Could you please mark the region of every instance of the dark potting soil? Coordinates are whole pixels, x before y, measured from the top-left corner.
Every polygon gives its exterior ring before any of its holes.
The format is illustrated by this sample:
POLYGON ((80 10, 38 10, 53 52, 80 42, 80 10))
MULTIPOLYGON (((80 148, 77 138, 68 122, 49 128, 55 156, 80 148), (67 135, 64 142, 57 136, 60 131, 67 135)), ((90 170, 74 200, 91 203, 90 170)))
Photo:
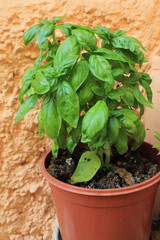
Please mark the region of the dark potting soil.
MULTIPOLYGON (((149 179, 159 172, 160 168, 156 163, 140 155, 137 151, 133 152, 129 150, 126 154, 122 156, 118 154, 116 150, 112 148, 112 154, 111 163, 113 163, 113 167, 109 170, 99 170, 91 181, 87 182, 81 183, 76 184, 76 186, 88 188, 100 189, 104 189, 119 188, 129 186, 135 184, 137 184, 149 179)), ((76 168, 79 159, 83 152, 87 151, 87 147, 82 148, 84 149, 79 150, 75 150, 73 154, 71 154, 67 151, 63 151, 60 157, 55 158, 51 158, 49 167, 47 169, 50 175, 63 182, 68 183, 71 176, 76 168)))

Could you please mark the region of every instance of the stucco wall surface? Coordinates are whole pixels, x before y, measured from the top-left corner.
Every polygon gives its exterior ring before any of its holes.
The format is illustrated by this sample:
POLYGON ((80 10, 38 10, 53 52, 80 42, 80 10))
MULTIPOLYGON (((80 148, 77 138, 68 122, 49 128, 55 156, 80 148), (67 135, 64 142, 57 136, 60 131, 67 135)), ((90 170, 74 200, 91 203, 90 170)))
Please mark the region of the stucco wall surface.
MULTIPOLYGON (((131 35, 139 38, 147 49, 147 56, 150 62, 145 64, 144 69, 150 73, 154 80, 153 86, 155 94, 160 88, 159 82, 160 70, 160 4, 160 0, 88 0, 80 1, 72 0, 68 1, 64 0, 29 0, 25 1, 17 0, 0 0, 0 87, 0 143, 0 236, 0 240, 50 240, 52 233, 52 225, 55 214, 52 205, 52 201, 49 188, 41 174, 39 164, 43 155, 50 147, 50 143, 46 136, 42 141, 37 134, 37 121, 36 119, 37 109, 33 110, 18 124, 14 126, 14 118, 19 105, 17 98, 21 85, 21 76, 26 68, 30 67, 38 54, 36 49, 34 43, 24 47, 23 40, 23 33, 28 27, 42 19, 51 19, 57 16, 67 16, 63 21, 78 24, 93 26, 104 25, 113 30, 124 29, 131 35)), ((158 117, 160 106, 159 96, 156 94, 154 98, 155 106, 154 114, 149 111, 144 120, 148 129, 153 125, 159 131, 159 121, 158 117)), ((151 133, 148 138, 154 141, 151 133)))

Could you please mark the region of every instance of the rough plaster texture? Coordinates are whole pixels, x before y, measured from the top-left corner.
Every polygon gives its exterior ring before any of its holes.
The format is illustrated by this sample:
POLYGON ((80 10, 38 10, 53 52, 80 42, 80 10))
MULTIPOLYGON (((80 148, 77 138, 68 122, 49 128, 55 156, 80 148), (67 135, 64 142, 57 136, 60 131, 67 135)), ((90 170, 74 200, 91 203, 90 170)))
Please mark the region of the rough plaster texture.
MULTIPOLYGON (((158 84, 160 72, 160 46, 159 42, 160 32, 160 1, 158 0, 99 0, 71 1, 61 0, 29 0, 25 1, 17 0, 0 0, 0 32, 1 36, 0 41, 0 110, 1 114, 0 131, 0 157, 1 161, 0 168, 0 240, 50 240, 52 233, 52 223, 55 216, 49 189, 44 179, 41 175, 39 167, 39 163, 42 156, 47 149, 50 149, 50 141, 46 138, 42 141, 37 134, 37 122, 36 117, 37 109, 31 112, 18 124, 14 125, 13 121, 19 105, 17 99, 21 84, 21 76, 25 69, 32 65, 33 61, 37 56, 37 51, 34 44, 24 47, 23 42, 23 33, 28 27, 42 19, 51 19, 56 16, 64 16, 68 17, 63 21, 92 26, 104 25, 113 30, 121 29, 125 29, 129 34, 139 38, 147 49, 147 56, 150 62, 145 65, 144 69, 151 73, 154 80, 153 86, 155 94, 160 88, 158 84)), ((159 96, 155 95, 154 99, 155 105, 154 115, 148 111, 144 120, 149 130, 148 138, 153 142, 152 133, 153 129, 160 130, 159 122, 160 106, 159 96)))

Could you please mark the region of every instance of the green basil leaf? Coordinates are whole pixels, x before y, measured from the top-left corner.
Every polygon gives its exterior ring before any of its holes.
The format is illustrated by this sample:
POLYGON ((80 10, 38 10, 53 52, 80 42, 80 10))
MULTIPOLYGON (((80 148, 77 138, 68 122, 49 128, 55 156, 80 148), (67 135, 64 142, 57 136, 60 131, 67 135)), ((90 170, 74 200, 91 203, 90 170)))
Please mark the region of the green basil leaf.
POLYGON ((125 49, 117 49, 119 48, 115 49, 115 52, 126 60, 128 63, 133 64, 138 63, 138 61, 137 57, 134 53, 129 50, 125 49))
POLYGON ((98 81, 95 85, 93 85, 91 89, 93 92, 94 93, 98 96, 103 97, 107 96, 106 95, 105 93, 107 93, 105 91, 104 84, 100 84, 98 81))
POLYGON ((120 68, 115 68, 112 70, 112 74, 114 78, 115 78, 120 75, 124 74, 124 69, 120 68))
POLYGON ((102 48, 106 48, 107 49, 112 50, 113 47, 112 46, 108 39, 108 36, 107 38, 105 37, 104 39, 101 37, 103 39, 101 45, 102 48))
POLYGON ((106 39, 106 37, 113 38, 113 37, 117 37, 122 35, 127 31, 121 30, 112 31, 107 28, 103 26, 99 26, 95 28, 96 31, 95 32, 98 36, 102 37, 103 40, 103 38, 106 39))
POLYGON ((63 24, 59 25, 57 25, 56 24, 55 29, 58 29, 62 31, 66 36, 70 36, 71 35, 71 31, 70 28, 69 28, 63 24))
POLYGON ((41 65, 42 61, 46 58, 47 54, 48 53, 45 53, 43 54, 36 59, 34 63, 35 66, 37 66, 41 65))
POLYGON ((31 79, 25 79, 27 80, 23 82, 25 83, 22 84, 22 87, 20 91, 19 96, 18 98, 21 104, 24 102, 23 97, 27 92, 29 89, 31 83, 31 79))
POLYGON ((117 110, 111 111, 110 112, 110 117, 119 117, 123 116, 133 121, 133 122, 139 119, 138 118, 138 117, 136 113, 131 109, 126 108, 122 108, 117 110))
POLYGON ((123 108, 118 110, 120 113, 121 114, 125 117, 133 121, 133 122, 137 120, 138 118, 137 114, 134 112, 134 110, 126 108, 123 108))
POLYGON ((122 98, 124 102, 125 102, 127 106, 132 107, 133 107, 135 98, 134 97, 132 90, 128 87, 124 86, 123 87, 122 85, 121 90, 123 93, 123 94, 122 98))
POLYGON ((67 143, 67 127, 65 122, 63 120, 62 122, 59 134, 57 138, 57 142, 59 147, 63 149, 66 149, 67 143))
POLYGON ((138 120, 135 122, 136 128, 136 132, 134 136, 134 139, 135 141, 131 148, 132 151, 134 151, 140 147, 140 146, 143 142, 145 138, 146 134, 145 128, 143 124, 140 120, 138 120))
POLYGON ((160 142, 160 132, 159 134, 156 130, 154 133, 154 135, 160 142))
MULTIPOLYGON (((129 74, 131 70, 131 69, 133 66, 131 64, 127 63, 119 62, 120 67, 123 69, 125 74, 129 74)), ((123 75, 122 77, 124 77, 123 75)))
POLYGON ((23 83, 27 80, 33 79, 35 75, 36 71, 37 73, 38 68, 37 65, 36 67, 32 67, 27 69, 24 73, 22 77, 22 83, 23 83))
POLYGON ((129 63, 133 64, 138 63, 140 66, 141 68, 143 61, 144 63, 144 54, 135 43, 132 39, 126 36, 125 36, 126 41, 123 42, 123 39, 124 37, 121 36, 120 38, 123 38, 120 41, 116 41, 117 38, 112 39, 112 45, 113 43, 115 48, 116 46, 116 53, 117 53, 123 57, 124 59, 128 60, 129 63), (130 41, 131 44, 129 44, 130 41), (128 44, 127 43, 128 40, 128 44), (117 42, 114 42, 115 41, 117 42))
POLYGON ((123 96, 123 91, 122 93, 121 88, 116 88, 118 89, 113 90, 108 93, 107 97, 113 100, 117 100, 115 101, 119 102, 121 101, 121 96, 123 96))
POLYGON ((111 41, 112 45, 116 48, 120 48, 130 50, 132 52, 134 52, 136 47, 135 44, 135 42, 129 37, 125 35, 120 35, 122 36, 118 36, 116 37, 111 39, 111 41))
POLYGON ((76 29, 78 25, 73 24, 69 23, 64 23, 63 26, 64 26, 71 30, 76 29))
POLYGON ((78 96, 69 83, 70 82, 64 81, 62 81, 59 85, 58 87, 56 96, 59 110, 62 117, 68 124, 75 128, 76 128, 78 123, 79 117, 79 101, 78 96))
POLYGON ((82 117, 80 117, 79 120, 77 128, 72 129, 70 133, 70 136, 67 142, 67 147, 70 153, 73 153, 74 149, 78 143, 80 139, 82 132, 82 117))
POLYGON ((142 65, 145 61, 144 57, 144 53, 136 46, 134 53, 137 57, 137 62, 141 68, 142 65))
POLYGON ((85 182, 91 180, 94 176, 100 167, 101 165, 101 161, 97 155, 93 152, 88 151, 84 153, 83 153, 80 159, 79 160, 77 167, 70 179, 70 183, 73 184, 81 182, 85 182))
POLYGON ((110 117, 115 116, 113 113, 115 109, 118 109, 116 108, 120 105, 119 104, 118 102, 114 100, 109 100, 111 101, 107 101, 107 105, 110 111, 109 112, 110 117))
POLYGON ((125 34, 127 32, 124 30, 117 30, 112 32, 113 36, 114 37, 118 37, 125 34))
POLYGON ((33 80, 38 69, 40 69, 41 66, 35 66, 37 67, 28 68, 24 73, 22 77, 22 86, 19 96, 19 100, 22 105, 23 101, 24 103, 23 96, 26 95, 30 87, 31 83, 32 79, 33 80))
POLYGON ((126 77, 124 83, 127 85, 135 85, 135 83, 136 83, 142 78, 142 74, 138 72, 136 73, 131 73, 130 76, 126 77))
POLYGON ((40 49, 40 53, 43 54, 47 49, 47 52, 51 44, 47 37, 46 36, 43 42, 39 47, 40 49))
POLYGON ((36 38, 37 34, 43 25, 41 24, 37 24, 31 27, 26 31, 24 33, 24 44, 26 45, 31 42, 36 38))
POLYGON ((43 137, 45 133, 43 125, 42 114, 41 110, 38 115, 38 133, 41 138, 43 137))
POLYGON ((113 85, 114 87, 114 81, 111 71, 111 67, 109 63, 104 57, 96 55, 91 55, 89 59, 89 65, 90 69, 94 76, 103 81, 113 85))
POLYGON ((41 20, 38 22, 44 24, 47 23, 51 23, 51 21, 46 19, 42 20, 41 20))
POLYGON ((49 81, 50 87, 50 92, 52 93, 58 88, 58 84, 59 82, 57 78, 53 79, 49 81))
POLYGON ((77 143, 79 142, 82 132, 82 117, 79 118, 79 119, 77 128, 73 129, 70 134, 71 135, 74 142, 77 143))
MULTIPOLYGON (((64 69, 72 68, 75 63, 76 63, 78 56, 79 55, 76 55, 68 57, 65 61, 64 59, 62 66, 61 64, 61 71, 62 73, 64 69)), ((65 74, 67 73, 66 71, 65 74)))
POLYGON ((87 52, 83 52, 85 53, 82 53, 82 57, 86 60, 88 61, 86 62, 88 62, 90 55, 91 54, 87 52))
POLYGON ((95 81, 95 80, 90 74, 88 77, 82 85, 78 90, 77 94, 78 94, 80 106, 84 106, 87 103, 92 99, 94 95, 92 89, 91 89, 95 81))
POLYGON ((74 65, 76 61, 80 54, 80 50, 81 50, 76 38, 74 36, 71 36, 66 39, 66 41, 65 39, 59 47, 56 53, 56 55, 54 61, 54 67, 58 67, 62 66, 62 67, 68 63, 69 63, 69 67, 74 65))
POLYGON ((53 157, 57 157, 58 155, 59 146, 58 145, 55 139, 52 141, 52 153, 53 157))
MULTIPOLYGON (((157 144, 152 147, 154 148, 160 148, 160 144, 157 144)), ((156 155, 160 155, 160 151, 159 153, 156 155)))
POLYGON ((89 27, 81 25, 75 25, 78 29, 85 30, 89 32, 94 33, 94 28, 89 27))
POLYGON ((54 25, 49 23, 43 25, 42 26, 39 32, 38 33, 37 38, 38 36, 38 45, 41 49, 41 46, 47 38, 53 34, 54 30, 54 25))
POLYGON ((103 84, 105 92, 105 96, 106 95, 113 89, 114 89, 115 81, 108 83, 106 82, 103 84))
POLYGON ((48 55, 50 58, 54 58, 58 49, 60 45, 56 43, 52 44, 49 48, 48 55))
POLYGON ((61 118, 59 112, 57 108, 57 104, 54 99, 53 99, 49 96, 47 96, 44 100, 41 111, 42 111, 42 118, 45 131, 50 138, 52 139, 57 138, 57 137, 59 134, 61 126, 61 118))
POLYGON ((60 19, 65 18, 65 16, 59 16, 55 18, 51 21, 53 24, 57 24, 55 23, 59 22, 60 19))
POLYGON ((58 82, 59 84, 58 77, 59 77, 56 70, 54 68, 50 67, 48 68, 44 70, 43 69, 43 73, 50 86, 50 92, 54 92, 58 87, 58 82))
POLYGON ((97 40, 95 36, 95 35, 90 32, 83 30, 75 29, 77 30, 72 30, 72 34, 77 38, 79 44, 86 50, 90 52, 93 52, 96 48, 97 40))
POLYGON ((31 86, 29 90, 28 88, 28 92, 27 90, 26 94, 28 97, 34 94, 35 94, 34 88, 32 87, 31 86))
POLYGON ((141 85, 142 85, 145 90, 147 97, 148 100, 151 104, 152 102, 152 96, 153 98, 152 90, 148 82, 144 80, 141 80, 139 81, 141 85))
POLYGON ((51 80, 56 78, 57 77, 58 77, 56 69, 52 67, 49 67, 43 70, 43 74, 47 80, 47 81, 51 81, 51 80))
POLYGON ((125 59, 120 55, 115 52, 114 52, 111 50, 104 48, 99 48, 95 50, 94 53, 102 53, 104 58, 110 60, 114 60, 118 61, 127 62, 127 60, 125 59))
POLYGON ((70 153, 73 153, 74 150, 77 144, 77 143, 74 142, 72 137, 70 136, 67 142, 67 148, 70 153))
POLYGON ((43 71, 38 71, 35 75, 35 79, 32 80, 31 84, 37 94, 42 94, 46 93, 50 90, 50 86, 48 82, 42 72, 43 71))
POLYGON ((112 145, 116 142, 119 135, 120 125, 120 124, 117 118, 112 117, 112 118, 109 119, 108 125, 108 129, 109 139, 110 145, 112 145))
POLYGON ((37 102, 37 100, 38 100, 36 95, 32 95, 26 99, 22 104, 18 110, 15 120, 15 123, 19 122, 24 116, 25 115, 32 109, 36 106, 37 102))
POLYGON ((128 139, 127 134, 125 130, 120 128, 119 131, 119 135, 115 144, 115 146, 119 154, 121 155, 125 154, 128 150, 128 139))
POLYGON ((139 87, 140 86, 136 85, 131 89, 133 89, 133 93, 137 101, 143 105, 148 106, 148 107, 153 109, 153 108, 152 104, 148 101, 146 99, 143 95, 139 89, 139 87))
POLYGON ((128 133, 132 135, 133 134, 136 132, 136 127, 133 121, 125 117, 123 117, 119 119, 119 121, 122 126, 126 131, 128 133))
POLYGON ((94 137, 91 142, 88 143, 89 147, 92 148, 98 148, 102 147, 105 143, 107 139, 107 126, 105 126, 100 132, 96 137, 95 135, 95 139, 94 137))
POLYGON ((107 36, 107 38, 111 36, 112 36, 112 31, 111 31, 107 28, 104 26, 99 26, 95 28, 95 33, 100 37, 103 39, 104 38, 105 40, 107 36))
POLYGON ((87 142, 91 142, 94 137, 99 134, 99 132, 103 129, 106 124, 108 120, 108 108, 106 104, 103 100, 99 100, 94 106, 90 108, 83 118, 82 125, 82 137, 81 141, 85 143, 87 142))
MULTIPOLYGON (((140 116, 141 118, 144 113, 144 109, 145 111, 144 106, 145 105, 139 104, 140 112, 140 116)), ((138 107, 137 106, 137 108, 138 108, 138 107)))
POLYGON ((145 73, 141 73, 142 77, 142 81, 143 80, 149 83, 150 85, 152 82, 152 80, 150 76, 148 75, 150 74, 145 73))
POLYGON ((146 49, 145 48, 139 40, 133 37, 129 37, 134 43, 144 51, 146 51, 146 49))
POLYGON ((29 68, 25 71, 22 77, 22 82, 24 85, 25 81, 34 79, 35 75, 38 70, 41 70, 45 69, 51 65, 51 63, 47 63, 47 64, 42 65, 29 68))
POLYGON ((74 67, 71 74, 69 81, 71 85, 75 91, 81 86, 88 76, 89 72, 89 67, 87 61, 83 60, 82 60, 78 62, 77 62, 74 67))

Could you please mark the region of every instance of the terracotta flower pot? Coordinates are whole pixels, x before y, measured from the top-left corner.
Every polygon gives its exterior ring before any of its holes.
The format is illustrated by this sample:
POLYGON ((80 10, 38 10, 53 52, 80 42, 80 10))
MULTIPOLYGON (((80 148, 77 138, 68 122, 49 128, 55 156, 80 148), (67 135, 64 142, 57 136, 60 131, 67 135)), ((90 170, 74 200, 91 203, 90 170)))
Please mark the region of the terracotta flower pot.
MULTIPOLYGON (((43 160, 41 166, 42 173, 49 182, 51 189, 56 210, 61 233, 63 240, 138 240, 148 240, 149 238, 154 203, 156 194, 160 180, 160 173, 157 174, 152 178, 142 183, 131 186, 118 189, 86 189, 66 184, 54 178, 47 172, 46 167, 48 166, 51 154, 50 152, 43 160)), ((143 154, 152 159, 156 159, 160 163, 160 156, 157 156, 157 150, 153 149, 151 145, 144 143, 141 148, 143 154)))

